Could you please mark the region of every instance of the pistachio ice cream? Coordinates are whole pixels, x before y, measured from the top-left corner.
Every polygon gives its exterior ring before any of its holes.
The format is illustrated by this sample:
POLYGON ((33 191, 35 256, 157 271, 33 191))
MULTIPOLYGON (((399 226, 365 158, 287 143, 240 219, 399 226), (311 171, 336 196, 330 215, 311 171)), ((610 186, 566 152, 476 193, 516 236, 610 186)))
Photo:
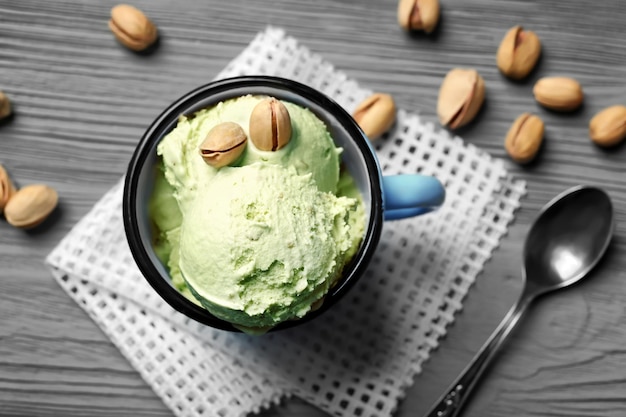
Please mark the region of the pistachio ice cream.
POLYGON ((245 96, 222 102, 188 117, 182 116, 174 130, 163 139, 156 149, 161 161, 150 202, 149 209, 155 228, 154 248, 157 255, 168 268, 174 285, 187 297, 216 316, 246 330, 266 329, 286 320, 301 318, 322 298, 341 276, 343 268, 356 252, 364 232, 365 217, 361 199, 349 175, 340 171, 340 148, 336 147, 324 123, 309 110, 291 103, 259 96, 245 96))

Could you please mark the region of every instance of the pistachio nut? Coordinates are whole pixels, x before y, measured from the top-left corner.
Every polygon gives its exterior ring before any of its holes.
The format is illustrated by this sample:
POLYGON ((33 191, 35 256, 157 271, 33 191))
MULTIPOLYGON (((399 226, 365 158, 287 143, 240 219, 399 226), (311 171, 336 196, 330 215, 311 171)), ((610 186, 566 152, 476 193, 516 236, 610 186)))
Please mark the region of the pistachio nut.
POLYGON ((368 138, 373 141, 377 139, 391 127, 395 121, 396 117, 396 111, 395 102, 390 94, 376 93, 368 97, 357 106, 353 113, 353 117, 368 138))
POLYGON ((509 30, 502 40, 498 49, 496 59, 499 70, 507 77, 518 80, 527 76, 535 66, 541 53, 541 43, 538 36, 533 31, 526 31, 520 26, 515 26, 509 30))
POLYGON ((15 187, 12 182, 8 174, 2 165, 0 165, 0 213, 2 213, 8 202, 15 193, 16 191, 15 187))
POLYGON ((399 25, 404 29, 408 31, 417 30, 422 30, 427 33, 431 33, 435 28, 439 20, 440 10, 439 0, 400 0, 398 4, 397 16, 399 25))
POLYGON ((598 145, 607 147, 616 145, 626 139, 626 106, 622 105, 615 105, 604 109, 596 114, 590 121, 589 126, 589 135, 592 141, 598 145))
POLYGON ((45 220, 57 205, 58 199, 57 192, 52 188, 46 185, 40 184, 32 184, 24 187, 17 191, 8 202, 5 208, 4 213, 7 222, 15 227, 27 229, 37 226, 45 220))
POLYGON ((157 28, 149 18, 140 10, 131 5, 123 4, 115 5, 111 10, 111 18, 108 24, 110 29, 119 42, 128 48, 135 51, 141 51, 146 49, 152 45, 157 40, 158 34, 157 28))
POLYGON ((0 120, 7 118, 11 115, 12 111, 12 107, 9 98, 3 93, 5 92, 0 91, 0 120))
POLYGON ((442 125, 455 129, 464 125, 473 120, 483 104, 485 95, 485 84, 483 79, 476 70, 456 68, 448 72, 440 87, 437 108, 438 117, 442 125))
POLYGON ((218 168, 231 164, 239 158, 244 151, 247 141, 247 135, 239 124, 232 122, 225 122, 217 125, 210 130, 199 148, 200 153, 205 162, 213 167, 218 168))
POLYGON ((546 77, 537 81, 533 88, 533 93, 535 98, 538 103, 547 108, 558 111, 573 111, 580 107, 583 101, 583 91, 581 85, 574 79, 566 77, 546 77))
POLYGON ((275 98, 271 97, 260 101, 254 108, 250 116, 249 129, 250 138, 256 148, 265 151, 276 151, 288 144, 291 138, 292 130, 290 115, 284 104, 275 98))
POLYGON ((528 113, 523 113, 514 121, 507 134, 505 140, 505 148, 510 157, 515 161, 519 163, 526 163, 530 162, 534 159, 540 148, 543 141, 544 131, 544 122, 538 116, 528 113))

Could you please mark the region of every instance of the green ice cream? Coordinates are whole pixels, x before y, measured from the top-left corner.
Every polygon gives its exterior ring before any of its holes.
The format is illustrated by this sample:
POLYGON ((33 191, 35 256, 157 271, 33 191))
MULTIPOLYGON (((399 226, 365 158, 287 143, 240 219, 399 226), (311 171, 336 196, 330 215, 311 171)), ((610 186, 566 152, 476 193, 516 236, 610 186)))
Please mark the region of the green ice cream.
POLYGON ((294 317, 301 317, 309 310, 312 303, 322 297, 339 276, 352 241, 347 214, 356 207, 356 200, 319 191, 310 175, 298 176, 294 169, 271 164, 256 163, 242 168, 222 168, 213 179, 200 189, 199 197, 190 204, 182 222, 180 246, 180 268, 193 294, 215 315, 245 326, 269 326, 294 317))
POLYGON ((155 227, 155 253, 169 269, 173 283, 184 295, 203 306, 216 316, 246 329, 270 327, 283 321, 301 317, 311 309, 311 305, 322 298, 341 275, 343 267, 356 252, 364 231, 364 213, 361 200, 350 177, 339 170, 340 149, 336 147, 324 124, 309 110, 283 101, 291 116, 292 134, 290 142, 282 149, 271 152, 261 151, 249 140, 241 157, 230 166, 217 169, 205 163, 197 149, 210 129, 225 121, 238 123, 248 136, 249 117, 253 107, 265 97, 246 96, 229 100, 197 113, 192 117, 181 117, 176 128, 162 140, 157 149, 163 163, 157 175, 149 208, 155 227))
MULTIPOLYGON (((206 164, 198 154, 198 148, 210 130, 222 122, 234 122, 240 125, 249 137, 249 118, 253 108, 265 97, 255 96, 245 96, 223 102, 213 107, 199 111, 192 118, 181 117, 175 129, 161 141, 157 151, 163 158, 166 179, 175 189, 176 199, 184 204, 195 197, 198 184, 206 182, 216 174, 218 170, 206 164)), ((339 176, 339 158, 341 149, 336 147, 323 122, 308 110, 287 102, 283 102, 289 111, 292 124, 292 136, 289 145, 275 152, 259 151, 249 140, 242 158, 233 165, 242 166, 257 162, 261 162, 294 167, 298 175, 311 174, 320 191, 336 193, 339 176)))

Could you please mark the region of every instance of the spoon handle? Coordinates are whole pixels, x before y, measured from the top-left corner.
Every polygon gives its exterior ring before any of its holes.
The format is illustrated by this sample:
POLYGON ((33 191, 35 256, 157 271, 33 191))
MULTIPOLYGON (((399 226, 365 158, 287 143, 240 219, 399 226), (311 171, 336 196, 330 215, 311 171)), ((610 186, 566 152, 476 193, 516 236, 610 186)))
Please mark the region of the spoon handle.
POLYGON ((532 299, 525 291, 520 298, 507 314, 499 325, 472 360, 455 381, 429 412, 426 417, 454 417, 458 415, 479 379, 485 370, 495 357, 497 352, 513 329, 519 321, 532 299))

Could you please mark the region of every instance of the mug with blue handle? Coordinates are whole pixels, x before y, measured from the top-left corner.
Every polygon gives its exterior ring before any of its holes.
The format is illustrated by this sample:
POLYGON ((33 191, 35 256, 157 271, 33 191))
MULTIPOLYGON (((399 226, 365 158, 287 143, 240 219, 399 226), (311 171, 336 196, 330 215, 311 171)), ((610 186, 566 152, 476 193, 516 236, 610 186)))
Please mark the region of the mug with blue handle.
POLYGON ((380 238, 383 222, 387 220, 396 220, 428 213, 442 204, 445 197, 445 191, 442 185, 436 178, 417 174, 383 176, 373 148, 352 117, 338 104, 320 92, 303 84, 282 78, 265 76, 243 76, 213 82, 193 90, 176 101, 157 117, 141 138, 134 152, 128 167, 123 194, 123 216, 126 235, 133 256, 142 274, 159 295, 175 309, 193 319, 210 326, 226 330, 239 331, 231 324, 218 318, 186 298, 172 285, 167 268, 161 264, 152 247, 153 231, 147 208, 152 191, 157 164, 156 148, 161 139, 175 127, 180 115, 189 115, 228 99, 246 95, 265 95, 288 101, 309 109, 325 122, 336 144, 342 148, 342 169, 348 169, 363 199, 366 216, 365 233, 359 249, 349 264, 344 267, 342 277, 326 296, 321 307, 305 315, 302 319, 283 322, 272 329, 274 331, 301 324, 324 313, 346 293, 362 275, 374 253, 380 238))

